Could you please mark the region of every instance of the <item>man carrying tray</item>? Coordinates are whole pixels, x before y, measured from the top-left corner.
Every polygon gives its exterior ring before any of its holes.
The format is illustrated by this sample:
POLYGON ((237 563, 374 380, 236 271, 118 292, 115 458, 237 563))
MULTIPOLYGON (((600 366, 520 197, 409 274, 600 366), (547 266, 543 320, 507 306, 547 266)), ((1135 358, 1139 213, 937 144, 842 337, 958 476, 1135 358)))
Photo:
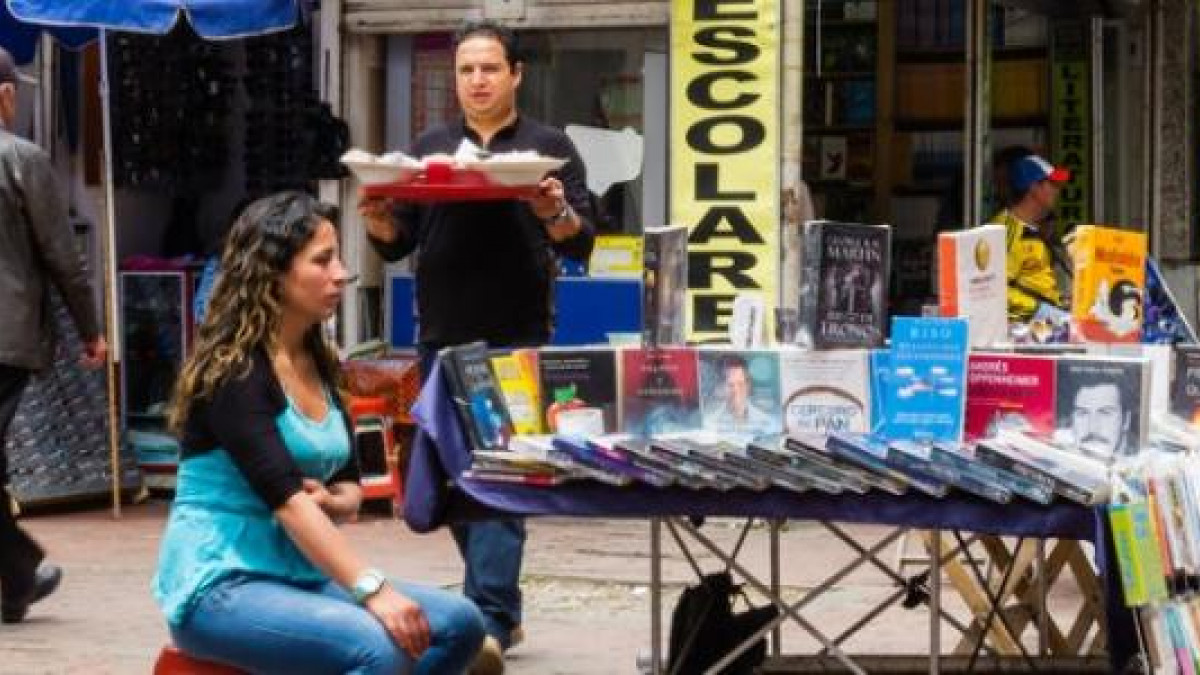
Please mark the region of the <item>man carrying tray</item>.
MULTIPOLYGON (((422 377, 426 377, 439 348, 483 339, 491 347, 535 346, 549 342, 553 326, 553 291, 558 255, 586 262, 594 242, 593 219, 582 160, 566 134, 517 112, 516 95, 524 70, 512 32, 491 21, 469 22, 455 36, 454 65, 457 97, 463 116, 421 133, 409 154, 415 157, 454 153, 465 138, 487 152, 536 151, 539 155, 568 159, 562 169, 541 181, 534 196, 519 199, 413 203, 379 198, 365 199, 358 206, 372 244, 386 260, 396 261, 416 251, 416 290, 419 328, 418 345, 422 377)), ((464 593, 481 608, 489 637, 472 673, 503 672, 502 652, 521 639, 521 595, 518 582, 525 535, 521 519, 500 519, 451 526, 465 564, 464 593)))

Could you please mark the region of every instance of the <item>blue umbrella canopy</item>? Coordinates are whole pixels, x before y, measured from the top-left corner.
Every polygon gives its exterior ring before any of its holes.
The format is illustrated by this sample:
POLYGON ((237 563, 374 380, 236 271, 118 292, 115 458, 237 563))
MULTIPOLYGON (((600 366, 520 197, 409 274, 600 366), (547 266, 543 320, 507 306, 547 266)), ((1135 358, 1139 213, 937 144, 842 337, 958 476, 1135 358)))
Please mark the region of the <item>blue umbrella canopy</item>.
POLYGON ((299 17, 299 0, 8 0, 8 9, 21 22, 61 27, 86 27, 161 34, 166 33, 184 16, 199 36, 208 39, 236 38, 284 30, 295 25, 299 17))
POLYGON ((30 63, 34 59, 39 38, 43 31, 49 32, 62 44, 72 49, 78 49, 97 38, 97 31, 89 28, 75 28, 60 26, 49 27, 22 22, 16 19, 5 4, 0 3, 0 45, 9 51, 18 64, 23 65, 30 63))

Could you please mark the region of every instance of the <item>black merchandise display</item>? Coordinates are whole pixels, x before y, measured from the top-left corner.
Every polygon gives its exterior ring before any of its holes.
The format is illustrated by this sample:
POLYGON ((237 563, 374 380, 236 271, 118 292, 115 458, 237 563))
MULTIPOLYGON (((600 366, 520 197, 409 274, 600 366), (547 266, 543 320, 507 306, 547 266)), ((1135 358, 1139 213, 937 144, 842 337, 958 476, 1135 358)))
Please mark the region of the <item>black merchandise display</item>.
MULTIPOLYGON (((236 53, 225 43, 203 40, 184 22, 164 36, 114 32, 109 43, 114 169, 114 182, 118 187, 153 191, 179 198, 191 198, 222 189, 231 158, 236 158, 234 121, 243 114, 245 193, 252 197, 287 188, 309 188, 314 180, 342 178, 347 173, 338 160, 350 144, 347 125, 333 115, 328 105, 319 101, 314 83, 312 34, 309 26, 236 41, 244 55, 244 71, 238 75, 236 53), (244 103, 236 94, 239 80, 245 91, 244 103)), ((193 202, 176 204, 177 212, 196 214, 193 202)), ((184 230, 196 229, 186 222, 179 223, 184 230)))
POLYGON ((246 71, 243 80, 248 102, 245 117, 246 127, 244 157, 247 194, 253 196, 265 194, 281 189, 303 188, 316 179, 337 179, 346 174, 338 159, 348 146, 348 130, 345 123, 333 116, 328 106, 318 100, 312 66, 312 37, 307 27, 300 27, 289 31, 247 39, 245 43, 246 71))
MULTIPOLYGON (((110 493, 112 485, 105 371, 84 369, 78 361, 82 346, 66 308, 56 292, 52 292, 54 328, 58 337, 53 366, 32 378, 25 389, 6 441, 12 497, 22 505, 99 497, 110 493)), ((122 446, 120 458, 121 490, 139 489, 142 484, 141 475, 128 448, 122 446)))
POLYGON ((228 121, 233 106, 234 79, 230 62, 223 55, 220 44, 200 39, 184 21, 164 36, 116 33, 110 38, 109 51, 115 184, 120 187, 158 191, 173 195, 192 194, 220 188, 229 155, 228 121))

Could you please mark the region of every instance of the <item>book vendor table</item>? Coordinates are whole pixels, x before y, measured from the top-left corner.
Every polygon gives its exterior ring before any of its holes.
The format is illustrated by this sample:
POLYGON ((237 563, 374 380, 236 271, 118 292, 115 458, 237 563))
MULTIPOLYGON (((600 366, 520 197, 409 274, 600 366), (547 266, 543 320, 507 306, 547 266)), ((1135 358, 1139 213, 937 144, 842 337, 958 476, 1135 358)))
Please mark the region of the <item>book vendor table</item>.
MULTIPOLYGON (((661 672, 660 592, 661 536, 664 529, 682 546, 684 536, 723 560, 729 568, 779 607, 781 620, 795 620, 850 672, 866 673, 838 644, 909 592, 905 579, 880 560, 880 553, 908 528, 931 530, 931 549, 943 552, 929 561, 930 672, 938 673, 941 651, 940 624, 943 619, 965 633, 968 629, 940 608, 940 585, 943 563, 957 558, 973 540, 959 533, 1082 541, 1094 544, 1103 601, 1107 645, 1113 670, 1119 670, 1138 651, 1132 618, 1121 602, 1105 512, 1059 501, 1047 507, 1023 501, 1000 505, 955 492, 942 500, 915 494, 897 496, 874 491, 861 495, 800 494, 779 490, 714 492, 635 485, 616 487, 583 481, 550 488, 463 480, 450 482, 470 465, 470 451, 438 363, 411 411, 418 425, 407 480, 406 521, 416 532, 430 531, 445 523, 496 515, 544 515, 651 519, 652 662, 655 673, 661 672), (857 552, 857 559, 831 576, 798 601, 783 600, 778 589, 778 547, 773 545, 771 578, 764 582, 737 561, 737 551, 723 551, 688 519, 709 516, 771 520, 796 519, 816 521, 857 552), (882 570, 902 586, 887 602, 864 615, 846 634, 827 637, 800 612, 813 598, 865 563, 882 570), (864 546, 836 523, 878 524, 898 528, 878 542, 864 546)), ((981 632, 990 633, 992 620, 1006 622, 996 595, 988 594, 992 604, 981 632)), ((1025 654, 1030 670, 1052 671, 1036 664, 1038 656, 1025 654)), ((1004 578, 1001 588, 1015 582, 1004 578)))

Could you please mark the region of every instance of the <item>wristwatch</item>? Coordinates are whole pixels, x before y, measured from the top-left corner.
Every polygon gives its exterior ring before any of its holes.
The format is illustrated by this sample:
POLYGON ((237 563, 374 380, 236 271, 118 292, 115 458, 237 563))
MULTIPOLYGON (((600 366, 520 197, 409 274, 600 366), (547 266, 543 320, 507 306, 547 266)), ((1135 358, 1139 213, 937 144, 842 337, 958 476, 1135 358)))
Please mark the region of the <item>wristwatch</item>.
POLYGON ((374 568, 368 568, 361 573, 352 587, 351 592, 356 603, 362 604, 368 599, 380 591, 387 581, 387 579, 383 572, 374 568))
POLYGON ((562 208, 556 214, 545 221, 546 225, 553 225, 559 222, 570 218, 573 212, 570 203, 564 200, 562 208))

